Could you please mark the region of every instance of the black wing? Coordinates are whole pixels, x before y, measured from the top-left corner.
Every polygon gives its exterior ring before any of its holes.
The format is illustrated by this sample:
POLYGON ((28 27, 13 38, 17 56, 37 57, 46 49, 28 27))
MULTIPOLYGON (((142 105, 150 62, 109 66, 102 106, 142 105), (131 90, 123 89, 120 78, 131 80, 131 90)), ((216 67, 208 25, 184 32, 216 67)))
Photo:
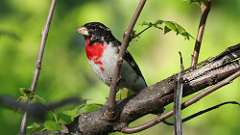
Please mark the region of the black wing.
MULTIPOLYGON (((138 75, 143 78, 144 81, 146 86, 147 86, 146 82, 139 68, 134 59, 128 51, 126 51, 123 57, 123 59, 127 61, 131 67, 135 70, 138 75)), ((113 45, 117 46, 118 48, 118 53, 119 53, 121 45, 121 42, 114 38, 116 40, 113 41, 113 45)))
POLYGON ((136 72, 138 75, 142 77, 146 85, 147 86, 146 82, 138 66, 135 61, 131 55, 128 51, 126 51, 123 57, 123 59, 127 61, 130 65, 136 72))

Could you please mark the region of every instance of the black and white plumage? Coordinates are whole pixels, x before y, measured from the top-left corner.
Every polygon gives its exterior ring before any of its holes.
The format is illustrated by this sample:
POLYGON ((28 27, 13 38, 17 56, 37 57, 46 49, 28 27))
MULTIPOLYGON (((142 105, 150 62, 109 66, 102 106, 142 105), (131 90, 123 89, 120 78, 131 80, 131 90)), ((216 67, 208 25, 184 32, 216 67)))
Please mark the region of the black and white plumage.
MULTIPOLYGON (((86 48, 85 48, 88 60, 89 63, 99 78, 104 81, 107 85, 110 85, 114 74, 114 70, 116 65, 117 65, 117 59, 119 52, 121 44, 121 42, 116 39, 111 32, 111 30, 103 24, 99 22, 91 22, 84 25, 77 30, 80 34, 84 36, 86 44, 86 48)), ((118 87, 119 88, 126 88, 135 92, 144 88, 148 86, 147 85, 141 72, 138 66, 135 61, 131 55, 128 51, 126 51, 123 57, 123 63, 120 72, 120 81, 118 87)))

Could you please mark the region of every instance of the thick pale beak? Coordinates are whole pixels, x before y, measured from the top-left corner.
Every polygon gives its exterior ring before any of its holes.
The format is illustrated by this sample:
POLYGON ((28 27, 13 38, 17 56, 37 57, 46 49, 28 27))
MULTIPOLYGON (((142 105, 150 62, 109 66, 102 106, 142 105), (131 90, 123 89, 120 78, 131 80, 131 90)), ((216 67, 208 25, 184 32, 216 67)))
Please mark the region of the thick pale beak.
POLYGON ((82 35, 85 36, 89 36, 89 33, 87 28, 85 27, 81 27, 77 29, 77 32, 82 35))

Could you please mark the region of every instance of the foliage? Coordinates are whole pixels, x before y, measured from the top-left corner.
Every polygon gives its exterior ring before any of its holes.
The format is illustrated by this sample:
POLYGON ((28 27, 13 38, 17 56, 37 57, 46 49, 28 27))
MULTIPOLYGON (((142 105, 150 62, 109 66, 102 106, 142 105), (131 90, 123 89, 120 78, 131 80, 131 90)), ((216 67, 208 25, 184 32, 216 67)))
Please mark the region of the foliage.
POLYGON ((68 124, 72 122, 73 122, 75 117, 82 113, 91 112, 98 110, 98 109, 103 106, 100 104, 96 104, 90 103, 92 104, 83 104, 73 108, 74 109, 66 110, 65 110, 61 112, 52 112, 48 113, 48 117, 47 118, 44 122, 43 124, 34 122, 30 125, 29 125, 27 129, 31 132, 43 130, 53 131, 62 130, 64 124, 68 124))
POLYGON ((46 99, 45 99, 42 97, 36 94, 33 94, 32 91, 31 91, 28 89, 24 88, 20 88, 20 90, 19 90, 21 94, 21 96, 19 96, 18 101, 22 102, 26 102, 29 100, 27 99, 32 99, 32 103, 44 103, 42 104, 46 103, 46 99))
POLYGON ((163 30, 164 34, 166 34, 171 31, 177 32, 176 33, 176 35, 180 34, 182 36, 186 39, 189 40, 191 38, 192 38, 194 37, 190 35, 192 34, 190 34, 180 25, 175 22, 172 21, 158 20, 154 23, 150 22, 145 22, 141 25, 147 25, 149 27, 153 27, 158 29, 163 30))

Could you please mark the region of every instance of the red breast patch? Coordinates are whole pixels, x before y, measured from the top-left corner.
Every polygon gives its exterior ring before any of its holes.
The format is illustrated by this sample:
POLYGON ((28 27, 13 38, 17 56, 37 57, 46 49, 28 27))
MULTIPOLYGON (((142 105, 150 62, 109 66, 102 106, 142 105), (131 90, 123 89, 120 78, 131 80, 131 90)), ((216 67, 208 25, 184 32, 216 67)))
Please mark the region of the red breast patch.
POLYGON ((101 60, 103 53, 106 47, 107 46, 102 43, 103 42, 98 42, 91 44, 90 43, 90 39, 86 39, 86 49, 85 47, 86 54, 88 59, 93 61, 96 64, 100 66, 101 71, 103 71, 104 70, 102 61, 101 60))

